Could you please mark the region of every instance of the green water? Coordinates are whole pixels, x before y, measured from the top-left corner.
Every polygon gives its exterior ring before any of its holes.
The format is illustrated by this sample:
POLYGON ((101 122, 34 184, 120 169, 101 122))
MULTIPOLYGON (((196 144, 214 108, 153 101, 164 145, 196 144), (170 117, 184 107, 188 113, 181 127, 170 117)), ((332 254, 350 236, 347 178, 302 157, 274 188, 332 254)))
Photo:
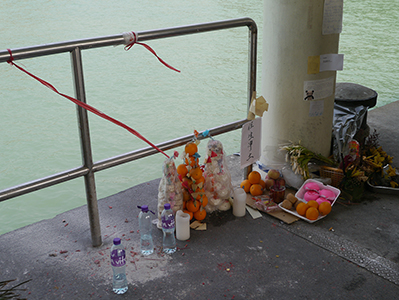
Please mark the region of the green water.
MULTIPOLYGON (((126 53, 121 46, 83 51, 83 60, 87 99, 88 103, 132 127, 155 144, 163 141, 237 120, 246 117, 248 35, 246 27, 228 30, 148 42, 164 60, 183 72, 177 73, 164 67, 146 50, 138 44, 126 53)), ((36 1, 0 1, 0 49, 12 48, 98 36, 111 35, 133 30, 139 31, 250 16, 257 22, 259 30, 258 49, 258 91, 261 84, 261 70, 263 1, 248 0, 244 1, 128 1, 36 1)), ((0 151, 0 190, 9 187, 79 166, 81 162, 75 106, 69 101, 55 94, 16 69, 4 63, 0 65, 0 151)), ((399 96, 395 88, 399 80, 396 38, 399 30, 397 17, 399 6, 393 1, 368 1, 345 1, 343 30, 340 41, 340 52, 345 54, 344 71, 339 72, 337 80, 359 83, 374 89, 379 93, 378 107, 397 100, 399 96)), ((82 178, 0 203, 0 234, 55 215, 86 203, 83 182, 82 178)), ((158 154, 148 158, 96 173, 97 194, 99 199, 160 176, 164 155, 158 154)), ((94 160, 96 161, 145 147, 145 143, 123 129, 93 115, 89 115, 94 160)), ((48 57, 29 59, 17 62, 36 75, 50 82, 62 93, 74 96, 69 55, 61 54, 48 57)), ((217 137, 223 142, 227 155, 239 151, 240 131, 217 137)), ((200 153, 204 153, 205 142, 201 143, 200 153)))

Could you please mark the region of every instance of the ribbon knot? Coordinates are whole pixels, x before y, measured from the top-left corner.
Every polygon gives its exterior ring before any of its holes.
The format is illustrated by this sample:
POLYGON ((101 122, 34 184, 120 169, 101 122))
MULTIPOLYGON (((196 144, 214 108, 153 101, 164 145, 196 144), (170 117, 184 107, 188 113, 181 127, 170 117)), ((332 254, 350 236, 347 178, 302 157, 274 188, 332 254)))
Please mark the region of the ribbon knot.
POLYGON ((127 32, 123 33, 123 37, 125 41, 125 49, 126 51, 130 50, 133 46, 134 44, 138 44, 143 46, 155 56, 156 56, 159 61, 167 67, 177 72, 180 72, 180 70, 175 69, 175 68, 168 64, 158 56, 154 50, 148 45, 144 43, 138 42, 138 34, 132 31, 131 32, 127 32))
POLYGON ((125 42, 125 49, 126 51, 130 50, 137 41, 137 33, 136 33, 132 31, 131 32, 127 32, 123 33, 123 35, 125 42))
POLYGON ((13 59, 12 51, 9 49, 6 50, 8 51, 10 55, 10 59, 6 62, 12 65, 13 63, 14 57, 13 59))

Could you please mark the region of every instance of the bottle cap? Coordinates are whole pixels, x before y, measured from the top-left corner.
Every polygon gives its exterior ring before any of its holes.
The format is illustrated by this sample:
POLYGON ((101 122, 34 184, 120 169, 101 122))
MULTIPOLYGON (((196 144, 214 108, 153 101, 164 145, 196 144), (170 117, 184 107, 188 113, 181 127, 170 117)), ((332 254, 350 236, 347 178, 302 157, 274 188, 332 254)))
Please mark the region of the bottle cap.
POLYGON ((115 246, 116 245, 120 245, 121 243, 121 239, 119 238, 114 238, 113 242, 115 246))
POLYGON ((170 203, 166 203, 165 205, 164 203, 164 208, 165 210, 169 210, 171 208, 170 203))
POLYGON ((149 210, 147 205, 142 205, 141 208, 142 212, 148 212, 149 210))

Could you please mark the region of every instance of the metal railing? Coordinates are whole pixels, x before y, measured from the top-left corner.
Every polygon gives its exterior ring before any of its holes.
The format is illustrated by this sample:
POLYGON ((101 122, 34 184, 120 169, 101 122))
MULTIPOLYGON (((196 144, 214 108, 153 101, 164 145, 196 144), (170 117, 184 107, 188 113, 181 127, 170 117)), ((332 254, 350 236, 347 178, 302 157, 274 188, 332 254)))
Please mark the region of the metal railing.
MULTIPOLYGON (((79 167, 5 189, 0 191, 0 202, 25 194, 83 176, 85 181, 86 195, 92 242, 93 247, 99 247, 102 243, 94 173, 103 170, 155 154, 160 152, 151 147, 147 147, 96 162, 93 162, 87 111, 81 107, 77 105, 81 147, 83 165, 79 167)), ((81 50, 125 44, 123 34, 114 35, 77 40, 20 48, 10 49, 14 60, 18 60, 67 52, 71 53, 72 68, 74 75, 75 98, 86 103, 81 50)), ((257 27, 255 22, 250 18, 235 19, 153 30, 137 32, 139 42, 151 40, 226 29, 241 27, 248 27, 250 35, 249 56, 248 92, 248 108, 251 101, 253 92, 256 91, 256 67, 257 45, 257 27)), ((209 129, 210 135, 215 136, 241 128, 248 119, 244 119, 209 129)), ((188 135, 155 145, 164 151, 184 145, 192 139, 194 135, 188 135)), ((10 58, 9 50, 0 50, 0 63, 7 62, 10 58)), ((250 172, 250 166, 245 172, 250 172)))

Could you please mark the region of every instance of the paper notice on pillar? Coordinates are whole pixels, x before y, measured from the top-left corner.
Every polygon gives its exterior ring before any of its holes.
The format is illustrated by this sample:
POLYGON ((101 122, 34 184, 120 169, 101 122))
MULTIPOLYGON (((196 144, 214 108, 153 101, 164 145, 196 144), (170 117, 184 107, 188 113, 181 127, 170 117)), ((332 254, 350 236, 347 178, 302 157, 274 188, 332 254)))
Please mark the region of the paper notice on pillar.
POLYGON ((246 167, 256 162, 260 157, 260 151, 261 147, 260 143, 261 137, 261 118, 257 118, 253 120, 246 123, 242 126, 241 147, 241 153, 240 151, 241 161, 241 168, 246 167))
POLYGON ((343 65, 344 55, 342 54, 326 54, 320 56, 320 69, 319 67, 320 72, 327 71, 334 71, 343 70, 343 65))
POLYGON ((320 56, 318 55, 316 56, 309 56, 308 59, 308 69, 307 74, 316 74, 320 72, 320 56))
POLYGON ((328 77, 328 78, 316 80, 309 81, 305 81, 304 84, 304 89, 303 100, 307 101, 323 99, 328 97, 332 95, 334 90, 334 77, 328 77))
POLYGON ((323 35, 334 34, 338 34, 342 32, 343 9, 343 0, 325 0, 324 5, 323 20, 322 33, 323 35))
POLYGON ((322 116, 324 111, 324 100, 320 100, 316 101, 312 101, 310 102, 309 117, 313 117, 322 116))

